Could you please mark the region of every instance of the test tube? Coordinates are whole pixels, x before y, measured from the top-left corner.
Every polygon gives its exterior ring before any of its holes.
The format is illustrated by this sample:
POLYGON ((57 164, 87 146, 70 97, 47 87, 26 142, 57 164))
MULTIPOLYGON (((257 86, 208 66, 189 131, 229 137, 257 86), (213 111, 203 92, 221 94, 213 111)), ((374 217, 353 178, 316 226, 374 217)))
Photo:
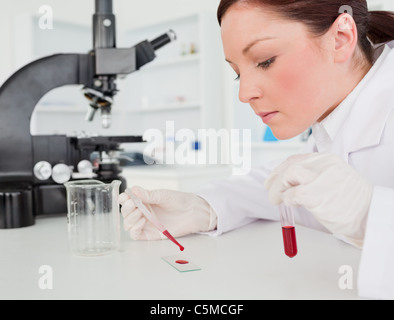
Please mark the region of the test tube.
POLYGON ((295 228, 295 224, 294 215, 291 209, 283 204, 279 206, 281 225, 282 225, 282 230, 285 254, 289 257, 292 258, 296 256, 298 252, 295 228))

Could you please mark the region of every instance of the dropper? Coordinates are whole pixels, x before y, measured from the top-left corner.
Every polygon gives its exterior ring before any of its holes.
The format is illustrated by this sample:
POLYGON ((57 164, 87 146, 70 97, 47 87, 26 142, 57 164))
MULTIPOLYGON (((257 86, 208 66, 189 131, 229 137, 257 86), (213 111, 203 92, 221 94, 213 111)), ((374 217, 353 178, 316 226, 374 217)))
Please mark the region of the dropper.
POLYGON ((131 192, 128 188, 125 192, 133 201, 136 207, 139 208, 146 218, 161 232, 170 240, 177 245, 180 249, 182 252, 184 249, 184 247, 178 243, 178 242, 168 231, 159 221, 155 215, 150 211, 147 208, 139 198, 131 192))

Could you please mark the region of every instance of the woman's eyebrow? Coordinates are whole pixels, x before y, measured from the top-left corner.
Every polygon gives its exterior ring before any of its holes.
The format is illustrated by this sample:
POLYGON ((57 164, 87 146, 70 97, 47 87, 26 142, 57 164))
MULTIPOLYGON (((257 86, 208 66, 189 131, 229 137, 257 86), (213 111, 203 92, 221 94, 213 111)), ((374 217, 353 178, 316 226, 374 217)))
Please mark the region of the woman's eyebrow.
MULTIPOLYGON (((264 41, 276 39, 276 37, 263 37, 265 38, 260 38, 253 41, 245 47, 242 51, 243 55, 246 55, 251 48, 258 43, 262 41, 264 41)), ((227 59, 225 59, 225 61, 231 64, 233 64, 234 63, 227 59)))
POLYGON ((243 55, 246 55, 249 50, 255 45, 259 42, 268 40, 277 39, 274 37, 263 37, 265 38, 260 38, 253 41, 245 47, 242 51, 243 55))

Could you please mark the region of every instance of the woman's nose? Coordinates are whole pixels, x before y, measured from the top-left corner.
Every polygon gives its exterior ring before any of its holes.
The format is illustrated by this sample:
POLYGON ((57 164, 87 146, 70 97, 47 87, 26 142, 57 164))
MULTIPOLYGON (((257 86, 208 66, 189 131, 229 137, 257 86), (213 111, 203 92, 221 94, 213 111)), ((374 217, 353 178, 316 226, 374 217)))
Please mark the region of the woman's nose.
POLYGON ((262 97, 262 91, 255 82, 251 79, 240 78, 239 93, 239 100, 244 103, 249 103, 253 101, 262 97))

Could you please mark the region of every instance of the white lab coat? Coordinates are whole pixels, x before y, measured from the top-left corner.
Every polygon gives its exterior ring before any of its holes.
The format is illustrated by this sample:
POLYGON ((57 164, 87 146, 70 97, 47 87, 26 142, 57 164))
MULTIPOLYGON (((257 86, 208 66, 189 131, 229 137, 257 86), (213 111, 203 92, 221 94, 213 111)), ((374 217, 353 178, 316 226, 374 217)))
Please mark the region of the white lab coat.
MULTIPOLYGON (((370 209, 358 278, 359 295, 363 297, 382 299, 394 299, 394 48, 394 41, 384 47, 388 52, 380 66, 366 84, 356 99, 351 111, 332 144, 330 152, 340 156, 375 186, 373 199, 370 209)), ((266 178, 277 163, 254 169, 247 176, 235 176, 228 179, 211 183, 197 193, 209 202, 218 215, 217 235, 245 225, 259 219, 279 220, 278 209, 269 204, 264 184, 266 178)), ((296 223, 323 231, 328 232, 309 212, 302 208, 296 208, 296 223)), ((314 140, 312 136, 302 153, 309 153, 314 152, 314 140)))

